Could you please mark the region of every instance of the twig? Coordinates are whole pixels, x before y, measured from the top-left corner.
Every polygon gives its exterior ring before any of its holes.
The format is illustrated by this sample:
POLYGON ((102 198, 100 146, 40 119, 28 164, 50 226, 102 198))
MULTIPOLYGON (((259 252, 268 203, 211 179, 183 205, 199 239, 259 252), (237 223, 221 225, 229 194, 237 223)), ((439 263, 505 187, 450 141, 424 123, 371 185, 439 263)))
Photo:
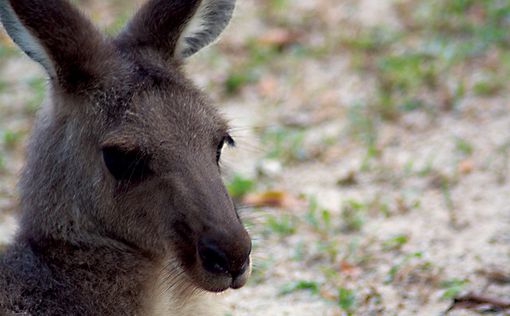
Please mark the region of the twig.
POLYGON ((468 294, 455 298, 452 304, 445 313, 445 315, 451 311, 457 309, 472 309, 487 305, 491 307, 491 309, 500 311, 510 309, 510 301, 478 294, 468 293, 468 294))

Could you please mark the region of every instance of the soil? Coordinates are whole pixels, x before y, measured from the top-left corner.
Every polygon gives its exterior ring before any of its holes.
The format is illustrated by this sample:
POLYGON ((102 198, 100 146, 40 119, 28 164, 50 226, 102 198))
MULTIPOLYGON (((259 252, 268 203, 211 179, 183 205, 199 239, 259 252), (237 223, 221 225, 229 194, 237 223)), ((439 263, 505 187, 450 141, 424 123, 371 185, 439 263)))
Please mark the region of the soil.
MULTIPOLYGON (((241 0, 232 23, 219 43, 190 59, 186 68, 195 82, 210 94, 232 124, 232 134, 238 145, 225 151, 223 160, 226 182, 236 173, 255 180, 256 186, 250 193, 259 197, 269 191, 277 191, 282 197, 275 207, 250 205, 242 211, 254 238, 254 278, 246 287, 223 295, 231 315, 441 315, 451 305, 453 296, 473 292, 504 299, 509 299, 510 285, 504 276, 510 276, 510 96, 508 88, 483 97, 468 92, 455 108, 432 116, 421 110, 402 113, 398 120, 377 122, 377 156, 367 160, 367 147, 350 133, 353 122, 349 112, 354 103, 369 100, 376 92, 373 77, 352 67, 354 53, 336 46, 325 53, 301 55, 287 48, 276 54, 269 65, 256 68, 257 80, 249 81, 234 92, 226 92, 224 83, 231 73, 242 72, 252 57, 247 41, 253 39, 285 46, 296 36, 307 46, 334 44, 341 27, 401 27, 393 1, 351 1, 337 0, 293 1, 283 13, 285 23, 273 20, 267 1, 241 0), (289 137, 280 146, 267 140, 267 134, 283 126, 286 131, 299 130, 303 137, 294 148, 289 137), (317 228, 309 223, 311 198, 332 218, 328 227, 317 228), (355 208, 360 203, 361 225, 349 230, 346 212, 355 208), (289 232, 279 232, 270 219, 290 218, 292 225, 289 232), (283 289, 300 281, 316 284, 317 289, 283 289), (339 287, 352 293, 352 305, 339 300, 339 287), (268 151, 282 146, 280 155, 268 158, 268 151)), ((4 139, 0 146, 4 167, 0 173, 0 244, 7 244, 16 229, 17 201, 16 181, 23 163, 24 143, 35 115, 26 106, 34 101, 33 81, 44 77, 41 69, 22 54, 12 54, 0 60, 0 92, 0 134, 6 130, 19 132, 21 140, 10 147, 4 139)), ((91 0, 83 2, 87 12, 104 26, 113 23, 121 5, 113 0, 110 5, 91 0)), ((474 311, 457 309, 448 315, 479 315, 474 311)), ((0 31, 0 45, 12 48, 12 44, 0 31)), ((475 66, 468 72, 474 77, 480 69, 475 66)))

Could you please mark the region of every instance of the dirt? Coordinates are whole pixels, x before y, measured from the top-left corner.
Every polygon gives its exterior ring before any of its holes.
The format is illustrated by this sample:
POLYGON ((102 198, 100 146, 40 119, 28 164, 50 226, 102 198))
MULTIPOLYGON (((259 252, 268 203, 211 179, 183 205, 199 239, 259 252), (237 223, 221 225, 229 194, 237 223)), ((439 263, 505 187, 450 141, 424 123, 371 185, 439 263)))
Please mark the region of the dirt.
MULTIPOLYGON (((445 282, 455 280, 461 283, 458 294, 473 292, 504 298, 509 298, 510 284, 491 279, 495 272, 510 275, 510 96, 508 89, 484 98, 468 93, 454 110, 432 117, 422 111, 405 112, 398 121, 382 122, 377 126, 379 154, 366 165, 366 147, 348 132, 352 122, 348 112, 353 103, 369 99, 375 92, 373 79, 352 67, 353 53, 337 48, 317 56, 294 57, 283 53, 275 56, 270 68, 262 68, 258 82, 248 84, 235 94, 226 93, 223 84, 229 72, 238 71, 247 57, 245 40, 260 37, 284 26, 264 23, 270 14, 262 1, 241 0, 232 24, 219 43, 190 60, 187 69, 197 84, 212 95, 233 126, 232 133, 239 146, 224 153, 225 179, 237 173, 257 180, 255 194, 269 190, 281 191, 297 202, 292 206, 247 208, 242 214, 249 220, 254 242, 254 269, 257 275, 247 287, 223 295, 231 315, 439 315, 448 309, 453 299, 444 295, 448 287, 445 282), (266 157, 271 145, 263 141, 263 131, 286 124, 303 126, 305 157, 290 161, 266 157), (310 208, 307 201, 313 196, 330 214, 332 228, 322 230, 311 227, 306 221, 310 208), (354 200, 364 205, 363 222, 358 230, 345 230, 345 208, 354 200), (295 220, 294 233, 280 234, 268 225, 268 216, 289 216, 295 220), (311 290, 281 291, 290 283, 301 280, 314 281, 318 287, 317 293, 311 290), (348 308, 338 302, 338 288, 349 289, 354 296, 354 305, 348 308), (386 244, 396 236, 405 236, 405 241, 393 247, 386 244), (458 139, 469 142, 469 154, 458 148, 458 139), (327 256, 322 244, 335 248, 335 254, 327 256)), ((23 160, 23 143, 34 116, 25 106, 34 98, 30 80, 43 77, 41 70, 22 55, 16 54, 0 61, 0 79, 7 87, 0 91, 0 133, 7 129, 23 132, 22 140, 11 149, 3 145, 4 169, 0 173, 0 244, 6 244, 16 229, 17 199, 15 185, 23 160)), ((312 46, 335 40, 338 29, 356 22, 367 27, 381 25, 400 27, 393 1, 375 1, 316 0, 312 1, 293 1, 286 15, 294 31, 303 20, 302 40, 312 46)), ((87 1, 87 10, 95 17, 104 9, 98 1, 87 1)), ((449 315, 479 315, 468 310, 456 310, 449 315)), ((117 3, 113 1, 109 13, 116 14, 117 3)), ((0 36, 0 45, 13 45, 0 36)))

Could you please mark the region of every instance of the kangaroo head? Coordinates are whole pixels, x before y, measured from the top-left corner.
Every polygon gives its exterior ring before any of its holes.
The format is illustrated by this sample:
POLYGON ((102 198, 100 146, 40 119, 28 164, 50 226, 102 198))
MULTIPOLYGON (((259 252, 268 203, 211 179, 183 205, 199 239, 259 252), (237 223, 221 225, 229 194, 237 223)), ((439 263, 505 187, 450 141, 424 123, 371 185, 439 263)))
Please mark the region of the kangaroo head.
POLYGON ((62 239, 72 243, 92 243, 138 251, 148 257, 165 263, 166 269, 179 269, 194 286, 211 292, 244 286, 249 274, 251 241, 239 218, 223 183, 218 163, 223 146, 234 143, 228 132, 228 125, 208 99, 186 79, 181 70, 183 60, 214 40, 228 24, 234 8, 234 0, 149 0, 118 35, 111 39, 99 33, 92 24, 65 0, 0 0, 0 17, 7 32, 25 53, 43 66, 49 77, 49 96, 39 115, 28 150, 27 164, 20 183, 22 212, 21 235, 34 240, 62 239))

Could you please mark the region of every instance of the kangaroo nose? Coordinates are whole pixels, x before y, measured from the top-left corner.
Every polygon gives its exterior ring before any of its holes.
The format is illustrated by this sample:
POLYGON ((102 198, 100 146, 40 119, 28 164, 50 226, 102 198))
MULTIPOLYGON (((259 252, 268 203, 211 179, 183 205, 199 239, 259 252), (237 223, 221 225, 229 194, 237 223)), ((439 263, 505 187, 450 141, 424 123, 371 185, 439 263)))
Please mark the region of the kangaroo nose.
POLYGON ((204 269, 209 272, 214 273, 228 273, 229 266, 227 257, 223 251, 219 248, 217 244, 212 241, 208 239, 200 239, 198 246, 198 252, 204 269))
POLYGON ((234 279, 243 274, 249 268, 249 254, 243 255, 240 260, 237 259, 235 254, 231 254, 227 255, 219 246, 218 242, 208 238, 200 238, 198 245, 198 252, 203 268, 210 273, 219 274, 229 274, 234 279))

